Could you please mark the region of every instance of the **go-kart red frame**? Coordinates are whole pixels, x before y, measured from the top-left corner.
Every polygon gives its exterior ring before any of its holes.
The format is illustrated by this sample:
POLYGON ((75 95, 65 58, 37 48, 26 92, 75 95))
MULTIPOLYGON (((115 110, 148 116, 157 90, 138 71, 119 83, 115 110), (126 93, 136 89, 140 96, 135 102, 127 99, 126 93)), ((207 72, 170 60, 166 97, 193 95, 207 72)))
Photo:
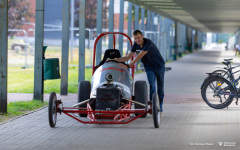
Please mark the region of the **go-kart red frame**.
MULTIPOLYGON (((127 103, 123 105, 118 109, 113 111, 109 111, 105 110, 101 111, 96 111, 92 109, 90 103, 89 105, 89 100, 86 100, 80 103, 85 104, 87 103, 87 108, 71 107, 63 107, 63 105, 60 109, 60 104, 62 104, 61 100, 57 100, 56 94, 53 91, 50 96, 49 103, 49 122, 51 127, 55 127, 57 115, 57 111, 59 114, 63 113, 82 123, 91 124, 126 124, 138 118, 143 116, 152 111, 151 109, 131 109, 132 103, 139 103, 134 101, 132 95, 131 100, 127 100, 127 103), (87 114, 88 119, 84 119, 77 117, 73 115, 74 113, 81 114, 87 114), (135 114, 137 113, 138 115, 131 118, 131 114, 135 114)), ((119 32, 106 32, 101 34, 100 34, 95 41, 94 45, 93 62, 93 69, 95 66, 95 55, 97 42, 98 42, 100 38, 106 35, 113 34, 114 47, 113 47, 115 50, 115 36, 116 34, 120 34, 126 37, 129 41, 132 47, 132 42, 130 38, 130 37, 123 33, 119 32)), ((134 80, 134 66, 130 69, 132 69, 132 77, 134 80)))
MULTIPOLYGON (((127 34, 120 32, 105 32, 101 34, 96 38, 94 45, 93 62, 93 66, 92 75, 94 74, 95 62, 96 48, 97 44, 99 40, 100 39, 104 36, 109 34, 113 34, 113 49, 115 49, 115 38, 116 40, 115 36, 116 34, 120 34, 124 36, 129 40, 131 46, 132 48, 132 43, 131 39, 127 34)), ((131 69, 132 73, 132 78, 134 81, 134 65, 131 69)), ((132 57, 131 59, 132 61, 134 57, 132 57)))

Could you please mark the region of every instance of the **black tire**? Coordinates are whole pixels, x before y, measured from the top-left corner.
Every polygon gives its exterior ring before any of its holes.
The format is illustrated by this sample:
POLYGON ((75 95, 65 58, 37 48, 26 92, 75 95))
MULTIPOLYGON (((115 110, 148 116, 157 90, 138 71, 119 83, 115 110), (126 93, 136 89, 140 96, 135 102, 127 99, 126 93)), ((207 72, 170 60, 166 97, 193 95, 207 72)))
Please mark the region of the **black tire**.
POLYGON ((216 76, 211 78, 207 81, 202 89, 202 97, 205 102, 211 107, 215 109, 221 109, 225 108, 229 106, 233 100, 234 96, 235 96, 236 92, 234 88, 230 82, 224 78, 220 76, 216 76))
POLYGON ((155 128, 159 128, 161 119, 160 114, 160 105, 158 95, 157 93, 153 93, 152 98, 152 114, 154 125, 155 128))
MULTIPOLYGON (((80 81, 79 85, 78 86, 78 103, 88 99, 90 99, 91 85, 89 81, 80 81)), ((87 104, 84 104, 78 107, 82 108, 86 108, 87 106, 87 104)), ((80 117, 87 117, 87 114, 79 114, 80 117)))
MULTIPOLYGON (((147 112, 147 110, 148 94, 147 83, 144 81, 136 81, 135 84, 135 93, 134 91, 135 95, 135 101, 142 103, 146 105, 146 107, 136 104, 135 105, 135 109, 146 109, 147 112)), ((145 118, 147 115, 147 113, 144 115, 140 117, 145 118)), ((136 116, 140 115, 139 113, 135 113, 136 116)))
MULTIPOLYGON (((208 76, 204 81, 201 87, 201 94, 203 98, 203 89, 202 86, 203 88, 209 79, 217 76, 221 76, 225 78, 231 82, 233 81, 231 80, 228 72, 224 70, 218 69, 220 70, 216 70, 211 73, 217 73, 214 75, 208 76), (215 75, 218 74, 220 75, 215 75)), ((237 82, 236 86, 238 84, 237 82)))
POLYGON ((56 94, 57 93, 53 92, 50 94, 49 103, 48 113, 49 121, 50 128, 51 126, 52 128, 55 127, 57 119, 57 107, 56 103, 57 99, 56 94))

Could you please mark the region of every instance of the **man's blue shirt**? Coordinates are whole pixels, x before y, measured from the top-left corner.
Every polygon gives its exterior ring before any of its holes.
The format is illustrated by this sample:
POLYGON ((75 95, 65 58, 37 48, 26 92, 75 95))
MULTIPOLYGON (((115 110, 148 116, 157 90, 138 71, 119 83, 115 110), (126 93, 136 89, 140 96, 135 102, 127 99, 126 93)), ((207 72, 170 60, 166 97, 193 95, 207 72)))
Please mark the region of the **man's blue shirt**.
POLYGON ((144 38, 143 37, 144 42, 143 46, 141 49, 140 45, 138 45, 135 41, 132 47, 131 52, 136 52, 136 50, 148 51, 141 59, 142 62, 145 68, 145 69, 156 68, 161 68, 165 67, 165 62, 160 53, 160 52, 156 46, 151 40, 144 38))

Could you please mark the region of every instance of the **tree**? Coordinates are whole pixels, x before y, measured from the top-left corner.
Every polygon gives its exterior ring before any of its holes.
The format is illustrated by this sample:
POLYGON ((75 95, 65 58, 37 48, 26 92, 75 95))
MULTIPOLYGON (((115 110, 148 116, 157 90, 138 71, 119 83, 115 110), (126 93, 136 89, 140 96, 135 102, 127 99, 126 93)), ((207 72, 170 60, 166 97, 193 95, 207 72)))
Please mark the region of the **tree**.
MULTIPOLYGON (((30 0, 8 0, 8 28, 11 29, 20 29, 24 24, 24 22, 26 22, 30 20, 34 15, 30 13, 30 0)), ((14 32, 9 32, 8 35, 13 36, 14 34, 14 32)))
MULTIPOLYGON (((85 12, 86 16, 86 28, 95 28, 96 26, 96 22, 97 6, 97 0, 89 0, 87 1, 86 2, 86 14, 85 12)), ((75 26, 79 26, 79 1, 75 1, 75 7, 76 11, 75 12, 75 16, 78 16, 73 20, 75 20, 74 24, 75 26)))
MULTIPOLYGON (((96 28, 97 12, 97 0, 87 0, 86 3, 86 28, 90 28, 91 29, 96 28)), ((107 28, 108 26, 108 22, 107 15, 108 9, 106 3, 107 3, 106 0, 103 0, 103 9, 102 16, 103 14, 102 22, 103 28, 107 28)), ((74 26, 77 27, 79 26, 79 1, 75 1, 75 5, 74 18, 74 26)), ((88 37, 88 33, 86 33, 86 37, 88 37)))

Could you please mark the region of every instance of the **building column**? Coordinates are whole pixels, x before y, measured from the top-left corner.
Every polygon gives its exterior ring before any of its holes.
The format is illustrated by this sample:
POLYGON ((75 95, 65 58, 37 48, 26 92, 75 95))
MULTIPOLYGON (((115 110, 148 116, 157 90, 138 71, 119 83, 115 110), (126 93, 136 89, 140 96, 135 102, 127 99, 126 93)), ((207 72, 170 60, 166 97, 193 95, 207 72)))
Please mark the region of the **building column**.
MULTIPOLYGON (((114 0, 109 0, 109 32, 113 32, 114 30, 114 0)), ((109 42, 108 47, 109 49, 113 49, 113 35, 108 35, 109 37, 109 42)))
POLYGON ((188 30, 190 30, 188 26, 186 24, 186 44, 188 52, 191 52, 191 46, 190 45, 191 41, 190 37, 191 39, 190 31, 188 30))
POLYGON ((175 31, 174 42, 174 47, 173 60, 177 60, 178 50, 178 23, 179 22, 175 21, 175 28, 174 26, 175 31))
POLYGON ((139 6, 137 5, 135 5, 135 17, 134 21, 135 23, 134 30, 138 30, 139 28, 139 6))
POLYGON ((44 84, 43 83, 43 48, 44 30, 44 4, 45 0, 37 0, 36 3, 36 10, 35 29, 35 57, 34 68, 34 92, 33 99, 41 100, 43 101, 44 84))
MULTIPOLYGON (((147 26, 146 31, 150 31, 151 27, 151 15, 149 10, 147 10, 147 23, 146 21, 147 26)), ((149 38, 150 40, 151 37, 149 33, 148 35, 147 33, 146 38, 149 38)))
POLYGON ((79 69, 78 78, 78 82, 86 80, 85 79, 85 29, 86 27, 85 22, 86 4, 85 0, 80 0, 79 3, 79 69))
POLYGON ((174 40, 175 37, 173 33, 175 32, 174 29, 175 31, 174 25, 174 21, 173 21, 169 19, 168 20, 168 25, 167 25, 169 29, 169 41, 171 41, 171 43, 169 43, 169 45, 167 47, 170 54, 169 56, 172 60, 174 51, 172 51, 171 46, 175 44, 175 38, 174 40))
POLYGON ((61 87, 60 94, 63 95, 67 95, 68 93, 68 68, 69 44, 69 36, 70 18, 70 1, 68 0, 63 0, 63 6, 62 23, 62 45, 61 68, 61 87))
MULTIPOLYGON (((145 34, 145 23, 144 25, 145 17, 145 9, 143 8, 141 8, 141 22, 140 29, 143 35, 145 34)), ((140 61, 139 60, 140 66, 141 70, 143 67, 143 63, 140 61)))
POLYGON ((186 26, 187 25, 183 24, 181 30, 182 30, 181 34, 182 36, 181 40, 182 46, 182 52, 185 53, 186 49, 185 50, 186 38, 186 26))
MULTIPOLYGON (((101 0, 97 0, 97 35, 103 34, 102 33, 102 17, 103 1, 101 0)), ((98 44, 97 42, 96 53, 96 64, 99 64, 101 61, 102 45, 102 39, 99 39, 98 44)))
MULTIPOLYGON (((135 17, 134 21, 135 23, 134 30, 139 30, 139 6, 137 5, 135 5, 135 17)), ((138 70, 138 65, 140 61, 138 61, 135 66, 137 67, 135 68, 137 72, 138 70)))
POLYGON ((164 29, 166 33, 166 37, 165 44, 166 45, 165 47, 164 54, 165 52, 168 57, 167 60, 172 59, 172 50, 171 46, 173 45, 173 23, 171 22, 170 21, 168 18, 165 18, 164 21, 165 22, 164 25, 164 29))
MULTIPOLYGON (((120 10, 119 25, 119 32, 123 32, 124 26, 124 0, 120 0, 120 10)), ((119 50, 121 54, 122 57, 123 55, 123 35, 119 35, 119 50)))
MULTIPOLYGON (((132 33, 132 3, 130 2, 128 2, 128 35, 131 39, 132 33)), ((131 50, 131 46, 129 41, 128 40, 127 47, 130 52, 131 50)))
POLYGON ((144 22, 145 18, 145 9, 143 8, 141 8, 141 30, 144 36, 145 26, 144 22))
POLYGON ((0 39, 0 73, 1 71, 0 80, 0 113, 7 113, 7 79, 8 53, 8 0, 0 0, 0 39))
POLYGON ((71 46, 70 44, 71 50, 70 61, 73 61, 73 54, 74 40, 74 0, 71 0, 71 13, 70 17, 71 15, 70 28, 71 28, 70 33, 70 37, 71 41, 70 39, 71 43, 70 42, 71 46))
POLYGON ((161 49, 161 43, 160 45, 161 39, 161 17, 162 16, 158 15, 158 29, 157 33, 158 31, 157 38, 157 46, 162 56, 164 57, 162 52, 161 49))
POLYGON ((155 34, 154 29, 155 31, 154 24, 154 14, 155 13, 151 12, 151 33, 152 31, 151 35, 151 39, 156 45, 155 40, 155 34))
POLYGON ((161 53, 163 54, 163 58, 166 62, 167 58, 166 45, 165 40, 166 42, 167 38, 166 40, 167 36, 165 28, 165 18, 163 17, 161 17, 160 23, 161 21, 160 28, 161 26, 160 30, 161 38, 161 43, 160 41, 161 45, 160 43, 161 49, 161 53))
POLYGON ((192 52, 195 48, 195 30, 193 28, 191 34, 192 32, 192 52))
MULTIPOLYGON (((198 49, 198 30, 195 30, 194 43, 195 50, 196 49, 198 49), (196 45, 197 43, 197 47, 196 45)), ((218 41, 217 40, 217 42, 218 42, 218 41)))

